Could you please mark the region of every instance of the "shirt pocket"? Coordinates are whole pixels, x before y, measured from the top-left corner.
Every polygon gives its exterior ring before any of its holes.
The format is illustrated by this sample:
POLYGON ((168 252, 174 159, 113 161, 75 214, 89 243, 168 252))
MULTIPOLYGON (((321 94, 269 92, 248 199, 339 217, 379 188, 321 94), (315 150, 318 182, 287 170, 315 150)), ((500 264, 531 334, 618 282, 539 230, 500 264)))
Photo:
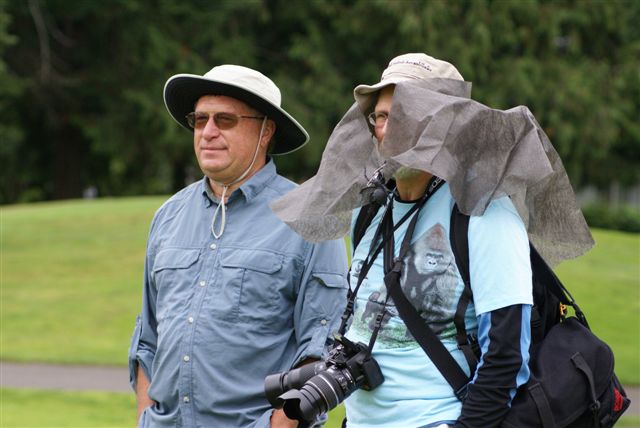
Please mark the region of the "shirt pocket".
POLYGON ((347 289, 348 285, 344 276, 340 274, 334 273, 317 272, 313 272, 312 277, 322 285, 329 288, 336 288, 347 289))
POLYGON ((155 258, 152 272, 153 278, 157 291, 157 319, 159 324, 161 324, 165 314, 180 310, 185 305, 185 301, 190 298, 199 275, 198 261, 200 256, 200 250, 189 248, 164 248, 159 251, 155 258))
POLYGON ((307 291, 306 304, 311 310, 314 316, 321 316, 324 318, 331 318, 342 311, 346 305, 346 297, 348 285, 346 278, 342 275, 334 273, 324 272, 313 272, 312 276, 314 283, 314 287, 307 291))
POLYGON ((218 296, 221 300, 214 310, 218 311, 223 318, 230 321, 255 322, 271 324, 284 308, 279 307, 280 295, 284 288, 290 288, 293 281, 292 275, 285 275, 283 271, 284 255, 265 250, 236 248, 234 249, 223 249, 220 253, 221 273, 218 296))

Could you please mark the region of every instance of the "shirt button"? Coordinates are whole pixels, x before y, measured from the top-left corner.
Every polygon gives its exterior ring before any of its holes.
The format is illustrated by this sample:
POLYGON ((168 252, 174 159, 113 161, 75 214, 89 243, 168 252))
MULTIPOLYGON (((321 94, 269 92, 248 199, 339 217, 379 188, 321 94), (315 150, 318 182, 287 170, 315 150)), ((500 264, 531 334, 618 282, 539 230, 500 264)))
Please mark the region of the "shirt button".
POLYGON ((206 284, 206 282, 204 281, 200 281, 199 284, 200 287, 204 287, 206 284))
POLYGON ((186 354, 183 358, 183 359, 185 362, 189 362, 190 361, 190 357, 187 355, 186 354))
POLYGON ((211 244, 210 247, 213 251, 214 250, 218 247, 217 246, 214 242, 214 244, 211 244))
POLYGON ((194 322, 194 318, 193 317, 189 317, 188 320, 189 323, 193 323, 194 322))
POLYGON ((324 319, 323 318, 320 322, 320 324, 324 326, 325 325, 327 324, 327 321, 324 319))
POLYGON ((185 403, 189 403, 190 401, 190 400, 189 396, 184 396, 183 398, 183 402, 185 403))

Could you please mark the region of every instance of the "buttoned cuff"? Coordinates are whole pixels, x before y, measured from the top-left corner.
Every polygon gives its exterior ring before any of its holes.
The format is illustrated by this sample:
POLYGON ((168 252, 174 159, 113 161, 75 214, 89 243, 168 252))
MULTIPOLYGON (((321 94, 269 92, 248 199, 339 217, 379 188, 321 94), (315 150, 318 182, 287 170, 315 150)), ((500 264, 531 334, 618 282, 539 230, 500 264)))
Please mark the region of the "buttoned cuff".
POLYGON ((137 381, 137 369, 139 364, 142 368, 144 373, 149 381, 151 382, 151 367, 154 356, 151 352, 139 349, 140 338, 142 329, 141 317, 138 314, 131 340, 128 356, 129 381, 133 390, 136 391, 137 381))
POLYGON ((327 319, 323 318, 319 320, 318 319, 316 328, 311 339, 306 346, 300 348, 296 356, 295 361, 292 367, 295 367, 303 361, 310 358, 313 359, 321 359, 327 355, 327 345, 332 342, 330 334, 333 327, 327 319))

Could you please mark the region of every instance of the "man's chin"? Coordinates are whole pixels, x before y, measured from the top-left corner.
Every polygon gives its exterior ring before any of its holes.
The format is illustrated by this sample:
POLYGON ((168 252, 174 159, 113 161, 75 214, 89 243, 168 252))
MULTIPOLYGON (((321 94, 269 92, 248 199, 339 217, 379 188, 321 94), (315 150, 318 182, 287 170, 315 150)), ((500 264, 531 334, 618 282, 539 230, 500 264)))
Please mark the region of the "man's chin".
POLYGON ((229 180, 228 174, 224 174, 224 169, 208 167, 202 167, 201 165, 201 169, 205 176, 214 181, 218 183, 223 183, 229 180))
POLYGON ((417 169, 402 166, 397 170, 396 170, 393 176, 396 180, 406 180, 414 178, 424 173, 425 172, 417 169))
POLYGON ((214 174, 219 174, 225 171, 225 169, 229 167, 229 162, 224 162, 220 159, 202 159, 198 162, 200 169, 208 175, 214 174))

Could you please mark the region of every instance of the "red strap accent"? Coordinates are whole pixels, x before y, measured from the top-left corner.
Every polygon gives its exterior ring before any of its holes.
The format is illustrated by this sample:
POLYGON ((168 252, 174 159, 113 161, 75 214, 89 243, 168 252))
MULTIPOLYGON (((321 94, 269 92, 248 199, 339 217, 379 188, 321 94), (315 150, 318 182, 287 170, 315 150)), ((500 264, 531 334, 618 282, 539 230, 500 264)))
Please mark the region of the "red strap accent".
POLYGON ((614 406, 613 410, 616 412, 622 411, 624 400, 621 394, 617 388, 614 388, 614 406))

